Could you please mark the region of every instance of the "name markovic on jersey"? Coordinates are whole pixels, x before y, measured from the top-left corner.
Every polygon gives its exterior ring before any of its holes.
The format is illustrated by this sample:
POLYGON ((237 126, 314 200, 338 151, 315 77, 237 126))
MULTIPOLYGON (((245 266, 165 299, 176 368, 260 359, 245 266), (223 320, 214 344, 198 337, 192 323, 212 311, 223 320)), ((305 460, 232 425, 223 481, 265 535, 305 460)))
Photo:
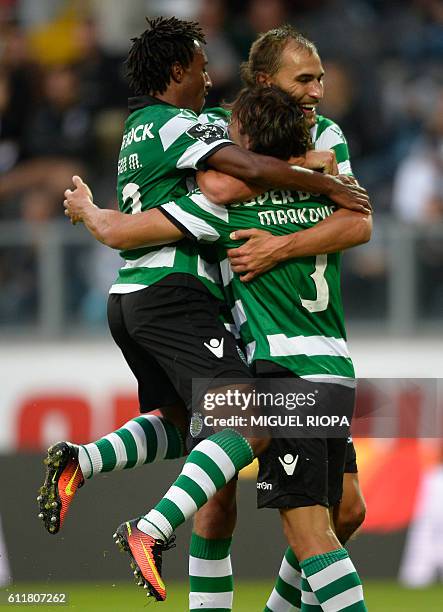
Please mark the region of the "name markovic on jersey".
POLYGON ((318 198, 320 194, 313 194, 301 191, 279 190, 270 190, 246 202, 230 204, 230 208, 247 207, 260 207, 257 213, 261 225, 281 225, 289 223, 293 223, 299 225, 307 225, 314 224, 333 214, 337 208, 333 205, 319 204, 312 206, 307 206, 302 208, 277 208, 280 206, 284 206, 288 204, 301 202, 318 198), (260 208, 266 205, 269 206, 270 202, 278 207, 274 209, 263 210, 260 208))
POLYGON ((331 215, 335 210, 335 206, 319 206, 321 207, 293 209, 274 209, 257 211, 260 222, 263 225, 271 225, 293 223, 298 225, 307 224, 313 224, 325 219, 327 217, 331 215))

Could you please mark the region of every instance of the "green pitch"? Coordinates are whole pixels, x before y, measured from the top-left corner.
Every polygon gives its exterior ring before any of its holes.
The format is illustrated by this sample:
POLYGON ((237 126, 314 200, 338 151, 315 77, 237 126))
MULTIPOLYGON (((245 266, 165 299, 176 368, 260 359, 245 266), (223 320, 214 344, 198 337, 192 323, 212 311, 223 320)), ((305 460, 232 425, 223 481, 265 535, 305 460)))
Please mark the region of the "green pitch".
MULTIPOLYGON (((49 586, 20 584, 0 591, 0 607, 7 606, 11 612, 16 611, 29 612, 33 610, 55 611, 74 610, 81 612, 187 612, 187 584, 169 583, 168 600, 163 603, 150 602, 144 595, 143 590, 131 584, 89 584, 85 583, 53 584, 49 586), (69 604, 62 606, 7 604, 7 597, 12 593, 37 593, 41 592, 67 592, 69 604)), ((414 612, 421 610, 428 612, 441 612, 443 608, 443 586, 439 585, 427 589, 407 590, 392 582, 383 582, 365 581, 364 585, 369 612, 414 612)), ((261 612, 271 587, 271 582, 259 582, 237 581, 233 612, 261 612)))

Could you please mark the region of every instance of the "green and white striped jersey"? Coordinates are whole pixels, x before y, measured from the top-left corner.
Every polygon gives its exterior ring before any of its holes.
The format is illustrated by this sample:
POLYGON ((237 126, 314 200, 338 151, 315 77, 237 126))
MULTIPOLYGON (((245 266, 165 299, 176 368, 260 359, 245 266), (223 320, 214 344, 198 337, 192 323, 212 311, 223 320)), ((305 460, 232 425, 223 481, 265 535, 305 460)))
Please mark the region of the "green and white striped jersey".
MULTIPOLYGON (((352 170, 350 160, 348 147, 346 139, 340 127, 333 121, 321 115, 317 115, 315 124, 310 131, 311 137, 315 150, 327 150, 331 149, 335 151, 338 166, 339 174, 352 174, 352 170)), ((230 120, 231 112, 221 108, 216 107, 205 110, 199 117, 200 122, 215 124, 226 128, 230 120)))
POLYGON ((331 201, 321 196, 313 196, 309 193, 273 190, 263 194, 248 202, 223 207, 212 204, 200 191, 196 191, 160 206, 165 215, 193 239, 218 245, 221 271, 227 301, 246 348, 248 362, 271 361, 307 378, 354 378, 354 370, 347 346, 340 286, 340 253, 301 258, 285 262, 249 283, 242 283, 237 274, 233 273, 226 255, 226 249, 240 245, 229 238, 233 230, 253 228, 265 229, 276 235, 288 234, 311 227, 331 214, 335 208, 331 201))
POLYGON ((339 174, 352 174, 352 170, 349 157, 349 152, 347 142, 341 128, 333 121, 321 115, 317 115, 316 123, 310 130, 312 140, 315 150, 334 150, 337 162, 339 174))
MULTIPOLYGON (((149 96, 130 99, 130 114, 125 125, 118 165, 118 179, 117 188, 119 207, 123 213, 132 214, 152 208, 169 199, 180 197, 188 192, 186 181, 192 175, 191 171, 203 165, 207 157, 223 146, 232 144, 226 134, 225 128, 215 124, 203 125, 194 112, 167 104, 149 96)), ((174 273, 185 273, 197 278, 217 297, 221 299, 222 295, 219 285, 218 266, 208 262, 201 247, 188 241, 181 241, 173 245, 140 248, 120 252, 126 263, 120 270, 116 281, 109 293, 126 293, 139 290, 151 285, 174 273)))

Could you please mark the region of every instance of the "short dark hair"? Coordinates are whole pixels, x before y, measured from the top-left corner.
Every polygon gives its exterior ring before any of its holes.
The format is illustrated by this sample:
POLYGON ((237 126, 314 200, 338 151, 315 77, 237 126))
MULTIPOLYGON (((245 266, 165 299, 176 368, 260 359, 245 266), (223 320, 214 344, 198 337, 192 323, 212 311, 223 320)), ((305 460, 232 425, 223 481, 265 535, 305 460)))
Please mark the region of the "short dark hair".
POLYGON ((195 41, 205 44, 205 37, 197 22, 185 21, 173 17, 169 18, 161 17, 152 20, 146 17, 148 28, 138 37, 132 38, 132 45, 126 63, 129 84, 135 95, 157 94, 164 94, 171 80, 173 63, 179 62, 185 69, 189 66, 193 59, 195 51, 195 41))
POLYGON ((241 131, 249 137, 249 147, 252 151, 286 160, 293 156, 303 155, 311 146, 311 141, 309 129, 303 113, 299 107, 288 93, 275 86, 270 87, 257 86, 242 89, 233 103, 229 105, 234 119, 239 121, 241 131))
POLYGON ((317 53, 317 49, 314 43, 308 39, 291 25, 288 24, 259 35, 252 45, 249 54, 248 61, 241 64, 241 75, 242 79, 247 86, 252 86, 256 84, 258 74, 263 73, 272 76, 278 71, 281 65, 281 58, 282 52, 288 42, 293 41, 299 49, 304 49, 310 53, 317 53))

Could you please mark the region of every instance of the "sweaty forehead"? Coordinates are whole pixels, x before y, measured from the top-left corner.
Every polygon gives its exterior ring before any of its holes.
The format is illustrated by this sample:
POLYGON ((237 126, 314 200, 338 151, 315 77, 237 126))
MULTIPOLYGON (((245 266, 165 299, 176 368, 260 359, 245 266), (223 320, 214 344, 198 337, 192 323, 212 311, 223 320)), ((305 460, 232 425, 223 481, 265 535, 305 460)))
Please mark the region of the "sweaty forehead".
POLYGON ((289 42, 284 49, 282 53, 280 69, 288 69, 299 74, 303 73, 316 75, 316 74, 324 72, 322 64, 318 54, 300 46, 293 42, 289 42))
POLYGON ((194 53, 195 57, 202 61, 207 62, 207 56, 205 51, 203 47, 199 41, 195 40, 194 41, 194 53))

